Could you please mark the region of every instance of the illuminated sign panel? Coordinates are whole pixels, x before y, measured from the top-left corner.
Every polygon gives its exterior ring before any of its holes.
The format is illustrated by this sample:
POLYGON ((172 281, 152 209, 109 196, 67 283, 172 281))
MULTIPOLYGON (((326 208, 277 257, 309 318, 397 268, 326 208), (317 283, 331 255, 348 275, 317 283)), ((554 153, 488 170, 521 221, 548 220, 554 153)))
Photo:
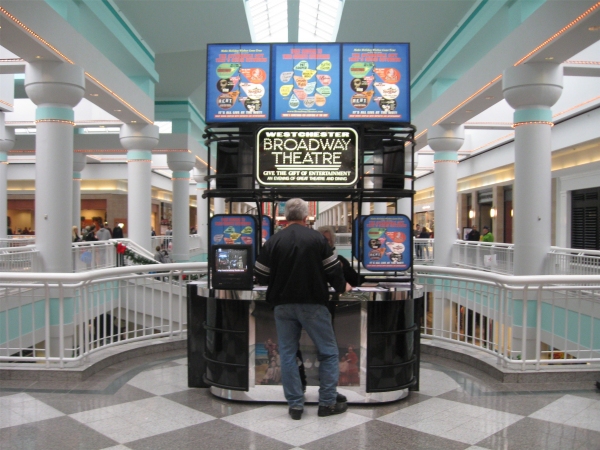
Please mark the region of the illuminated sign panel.
POLYGON ((309 120, 313 121, 332 120, 340 120, 340 46, 336 44, 278 44, 273 46, 273 75, 274 79, 272 96, 273 102, 273 120, 309 120))
POLYGON ((344 44, 342 52, 342 120, 358 120, 395 121, 410 122, 410 84, 409 61, 409 44, 387 44, 379 43, 377 44, 344 44))
POLYGON ((327 127, 285 128, 264 128, 258 131, 256 139, 257 160, 257 180, 261 185, 272 186, 280 185, 291 186, 350 186, 356 183, 358 176, 358 134, 353 128, 339 127, 327 127))
POLYGON ((270 45, 246 44, 214 45, 210 44, 207 50, 208 57, 207 68, 207 95, 206 116, 207 122, 258 121, 269 121, 270 61, 270 45))

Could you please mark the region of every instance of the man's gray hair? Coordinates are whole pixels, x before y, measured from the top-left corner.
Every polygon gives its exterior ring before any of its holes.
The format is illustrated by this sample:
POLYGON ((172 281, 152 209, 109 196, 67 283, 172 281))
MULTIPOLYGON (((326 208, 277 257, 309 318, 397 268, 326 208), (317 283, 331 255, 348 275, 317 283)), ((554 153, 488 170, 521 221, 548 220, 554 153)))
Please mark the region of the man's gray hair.
POLYGON ((301 221, 305 219, 308 215, 308 203, 302 199, 298 198, 294 198, 287 201, 285 205, 285 209, 284 214, 287 221, 301 221))

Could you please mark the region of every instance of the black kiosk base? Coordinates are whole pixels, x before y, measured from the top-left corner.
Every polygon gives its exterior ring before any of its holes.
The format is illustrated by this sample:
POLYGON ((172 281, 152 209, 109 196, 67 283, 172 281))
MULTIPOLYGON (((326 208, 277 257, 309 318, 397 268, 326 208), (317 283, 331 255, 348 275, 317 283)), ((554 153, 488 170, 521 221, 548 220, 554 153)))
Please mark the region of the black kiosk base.
MULTIPOLYGON (((257 402, 285 402, 278 363, 277 338, 272 310, 264 301, 265 290, 259 287, 249 291, 214 290, 201 283, 191 283, 188 288, 188 387, 209 387, 212 394, 223 399, 257 402)), ((400 284, 392 286, 360 287, 330 302, 333 324, 340 351, 340 373, 338 392, 344 394, 350 403, 383 403, 399 400, 407 396, 410 390, 418 390, 419 368, 420 319, 416 313, 421 310, 419 303, 422 299, 419 289, 400 284)), ((300 342, 300 350, 306 382, 306 403, 318 403, 318 373, 319 363, 315 347, 309 337, 303 333, 300 342)))

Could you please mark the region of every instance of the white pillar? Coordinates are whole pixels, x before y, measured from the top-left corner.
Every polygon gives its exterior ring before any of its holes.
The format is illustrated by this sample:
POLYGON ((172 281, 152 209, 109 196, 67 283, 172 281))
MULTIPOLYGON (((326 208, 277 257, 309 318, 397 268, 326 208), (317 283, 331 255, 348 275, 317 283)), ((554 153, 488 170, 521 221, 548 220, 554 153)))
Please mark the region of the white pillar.
POLYGON ((81 172, 85 167, 87 154, 81 153, 74 153, 73 158, 73 194, 72 199, 73 203, 72 210, 72 226, 77 226, 79 231, 81 228, 81 172))
MULTIPOLYGON (((225 199, 223 198, 214 198, 213 201, 213 215, 222 214, 226 213, 225 212, 225 199)), ((212 179, 214 180, 211 180, 211 189, 216 189, 216 180, 212 179)))
MULTIPOLYGON (((370 215, 371 213, 371 203, 369 202, 363 202, 362 204, 361 211, 361 215, 370 215)), ((364 189, 373 189, 373 181, 371 177, 365 177, 364 182, 364 189)))
POLYGON ((435 235, 434 265, 451 267, 452 246, 456 240, 457 176, 458 152, 464 141, 464 126, 451 126, 439 125, 431 128, 428 132, 428 143, 434 152, 435 220, 435 235))
POLYGON ((189 196, 190 172, 194 167, 195 159, 193 154, 189 151, 183 152, 172 152, 167 155, 167 160, 169 168, 172 172, 173 193, 173 236, 172 259, 176 262, 186 262, 190 260, 189 253, 189 196))
POLYGON ((4 112, 0 111, 0 238, 7 238, 7 231, 8 227, 7 220, 7 168, 8 163, 7 158, 8 152, 13 148, 15 140, 14 130, 10 128, 5 128, 4 112))
POLYGON ((544 273, 544 262, 551 245, 551 139, 552 113, 550 108, 559 98, 562 92, 563 70, 559 64, 541 62, 539 63, 528 63, 506 69, 503 76, 503 93, 506 100, 515 110, 514 115, 515 141, 515 176, 513 197, 514 221, 514 275, 539 275, 544 273))
POLYGON ((347 203, 344 201, 342 204, 342 225, 347 227, 348 225, 348 212, 347 203))
POLYGON ((128 198, 127 237, 149 251, 154 251, 151 247, 151 179, 152 149, 158 144, 159 138, 158 126, 143 124, 123 124, 120 131, 120 143, 127 150, 128 172, 128 198))
POLYGON ((208 253, 208 230, 209 214, 208 210, 209 200, 208 198, 201 198, 207 188, 207 184, 204 178, 204 174, 195 168, 193 172, 193 175, 196 182, 197 208, 197 215, 196 219, 197 233, 201 240, 201 253, 208 253))
MULTIPOLYGON (((413 190, 413 181, 410 177, 414 174, 413 166, 416 170, 417 161, 416 156, 413 162, 413 156, 410 149, 406 147, 405 154, 405 161, 404 168, 405 180, 404 184, 405 190, 413 190)), ((412 223, 413 217, 413 210, 411 204, 411 198, 407 197, 407 198, 398 199, 397 204, 397 208, 398 214, 403 214, 408 216, 412 223)))
POLYGON ((71 239, 71 225, 68 218, 72 217, 72 188, 74 107, 79 103, 85 92, 85 81, 83 69, 72 64, 50 61, 39 61, 26 64, 25 75, 25 90, 32 102, 37 105, 36 114, 36 181, 35 222, 36 246, 40 254, 43 269, 48 272, 72 272, 71 239))

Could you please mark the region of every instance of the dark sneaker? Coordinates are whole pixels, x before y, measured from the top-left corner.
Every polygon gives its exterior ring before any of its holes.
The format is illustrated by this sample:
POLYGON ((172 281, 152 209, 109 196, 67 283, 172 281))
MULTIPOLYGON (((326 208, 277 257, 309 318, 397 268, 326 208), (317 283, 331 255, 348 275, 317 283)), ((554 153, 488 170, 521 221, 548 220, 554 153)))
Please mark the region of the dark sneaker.
POLYGON ((338 393, 336 397, 336 402, 339 403, 346 403, 347 401, 347 400, 346 396, 343 395, 338 393))
POLYGON ((324 417, 343 413, 347 411, 348 407, 347 403, 338 403, 331 405, 326 406, 321 404, 318 409, 318 417, 324 417))
POLYGON ((300 420, 303 413, 303 409, 290 407, 289 409, 289 413, 292 419, 295 420, 300 420))

